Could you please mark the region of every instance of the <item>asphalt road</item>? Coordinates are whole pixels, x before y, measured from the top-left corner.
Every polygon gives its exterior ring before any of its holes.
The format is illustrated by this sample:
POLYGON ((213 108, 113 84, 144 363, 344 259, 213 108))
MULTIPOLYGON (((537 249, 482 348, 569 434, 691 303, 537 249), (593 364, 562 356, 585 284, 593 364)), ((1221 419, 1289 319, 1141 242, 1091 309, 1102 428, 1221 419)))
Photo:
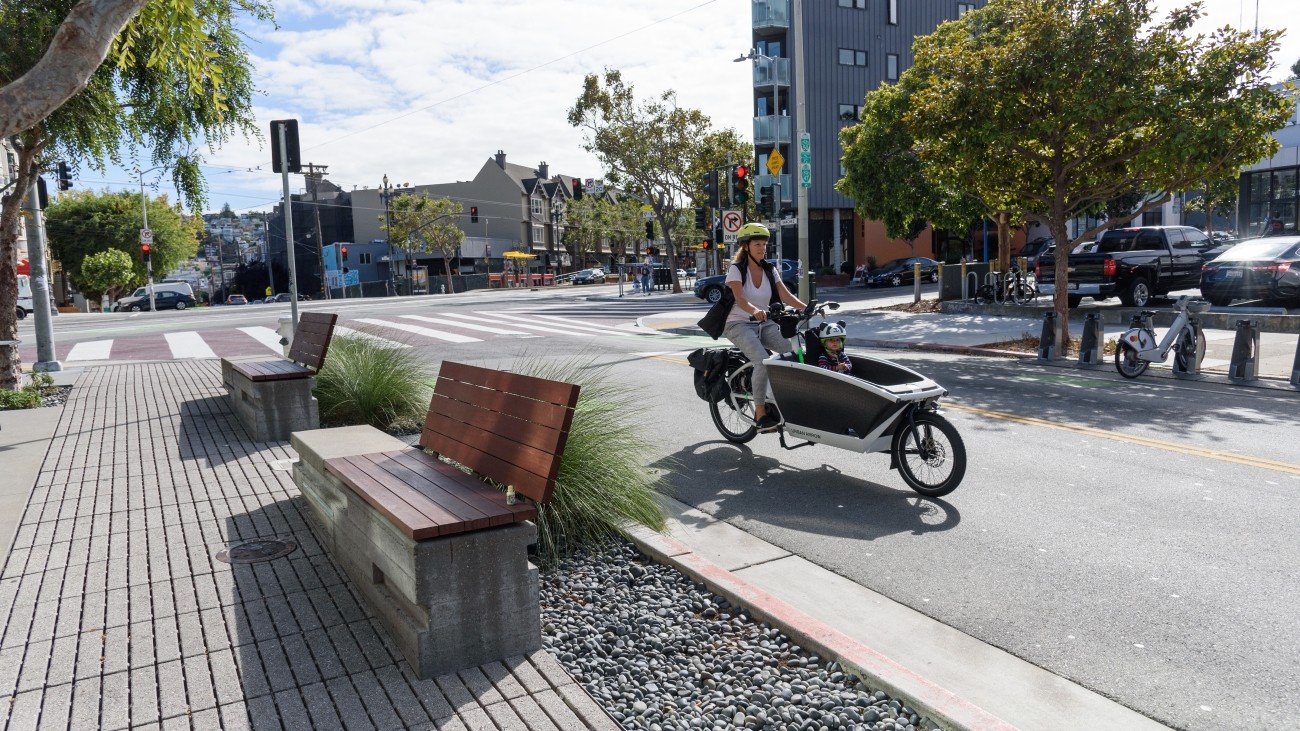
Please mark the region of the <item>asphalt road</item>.
MULTIPOLYGON (((663 295, 588 303, 583 296, 611 294, 612 287, 553 292, 511 292, 409 300, 306 304, 354 319, 500 307, 593 323, 629 336, 553 337, 420 345, 430 357, 504 366, 518 356, 613 364, 613 373, 638 394, 628 416, 642 423, 647 437, 646 465, 660 473, 664 489, 685 502, 943 622, 1173 726, 1187 729, 1300 728, 1300 567, 1300 513, 1290 508, 1300 486, 1300 430, 1296 394, 1153 379, 1127 381, 1108 371, 1080 373, 1014 361, 894 351, 877 354, 904 362, 950 389, 948 414, 965 439, 970 462, 963 486, 943 500, 924 499, 907 489, 883 455, 857 455, 822 446, 785 452, 772 436, 739 447, 721 440, 692 388, 684 352, 713 340, 684 336, 633 336, 635 313, 701 304, 663 295)), ((288 306, 247 306, 189 313, 59 319, 58 338, 102 337, 105 331, 224 328, 243 322, 272 323, 288 306)), ((887 290, 849 295, 897 299, 906 293, 887 290)))

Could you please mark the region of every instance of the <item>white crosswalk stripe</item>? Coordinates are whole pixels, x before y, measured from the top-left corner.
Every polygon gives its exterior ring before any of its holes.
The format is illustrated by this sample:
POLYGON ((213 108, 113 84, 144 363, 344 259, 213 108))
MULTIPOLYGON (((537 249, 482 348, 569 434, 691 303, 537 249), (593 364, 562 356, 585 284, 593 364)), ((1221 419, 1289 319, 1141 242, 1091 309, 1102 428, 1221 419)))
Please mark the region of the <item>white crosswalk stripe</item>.
POLYGON ((179 359, 188 358, 215 358, 216 354, 208 345, 198 332, 188 331, 173 333, 164 333, 173 358, 179 359))
POLYGON ((454 343, 460 343, 483 342, 479 339, 454 333, 449 333, 418 326, 372 318, 359 318, 355 321, 383 327, 395 329, 454 343))
MULTIPOLYGON (((578 332, 557 328, 538 325, 530 323, 525 323, 509 322, 510 326, 522 329, 583 337, 595 337, 593 333, 578 332)), ((443 316, 480 322, 499 322, 499 319, 491 319, 456 313, 443 313, 443 316)))
POLYGON ((548 321, 567 323, 574 323, 574 326, 584 326, 608 334, 628 336, 662 336, 662 334, 656 331, 639 331, 625 330, 581 322, 565 317, 553 315, 539 315, 537 316, 548 321))
POLYGON ((279 333, 273 329, 261 326, 255 327, 242 327, 238 329, 264 345, 277 354, 283 354, 283 350, 280 342, 281 337, 279 333))
POLYGON ((357 330, 336 324, 334 328, 334 333, 336 336, 343 335, 354 337, 376 343, 401 348, 408 348, 412 347, 410 344, 399 341, 381 337, 368 332, 357 330))
POLYGON ((114 339, 104 340, 76 343, 71 349, 65 359, 66 362, 81 361, 109 360, 114 339))
POLYGON ((622 330, 578 321, 567 318, 535 314, 529 317, 501 312, 483 312, 486 314, 512 321, 512 326, 517 321, 526 320, 530 322, 543 321, 548 328, 563 328, 556 331, 566 334, 613 335, 633 337, 659 333, 644 333, 622 330))
POLYGON ((402 318, 420 321, 435 324, 461 328, 480 332, 503 335, 515 335, 527 337, 535 337, 519 330, 510 330, 447 319, 440 317, 432 317, 417 315, 401 315, 402 318))

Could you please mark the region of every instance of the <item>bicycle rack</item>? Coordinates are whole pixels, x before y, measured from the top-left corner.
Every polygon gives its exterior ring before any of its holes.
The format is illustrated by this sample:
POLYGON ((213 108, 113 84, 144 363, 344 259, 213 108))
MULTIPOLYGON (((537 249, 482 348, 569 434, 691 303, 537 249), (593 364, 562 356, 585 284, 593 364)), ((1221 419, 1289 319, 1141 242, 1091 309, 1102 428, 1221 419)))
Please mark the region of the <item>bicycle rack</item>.
POLYGON ((965 272, 965 265, 962 266, 964 272, 962 282, 962 299, 965 300, 973 299, 973 294, 979 287, 979 277, 977 272, 965 272), (969 283, 972 278, 975 281, 973 287, 969 283))
POLYGON ((1236 337, 1233 347, 1228 372, 1228 379, 1233 382, 1246 382, 1255 380, 1257 376, 1257 358, 1260 342, 1259 321, 1251 320, 1237 320, 1236 325, 1236 337))
POLYGON ((1055 360, 1057 351, 1056 336, 1056 321, 1057 317, 1055 311, 1046 311, 1044 315, 1044 320, 1037 357, 1039 361, 1046 361, 1055 360))
MULTIPOLYGON (((1198 347, 1197 352, 1194 353, 1189 367, 1185 370, 1182 369, 1178 358, 1173 359, 1172 369, 1175 376, 1182 377, 1199 376, 1203 352, 1202 348, 1198 347)), ((1204 334, 1199 318, 1189 317, 1188 327, 1192 328, 1198 344, 1204 343, 1204 334)))
POLYGON ((1095 366, 1102 365, 1104 342, 1104 325, 1099 313, 1088 313, 1085 318, 1078 360, 1078 366, 1095 366))
POLYGON ((1002 279, 1002 272, 990 270, 985 276, 985 285, 991 286, 994 294, 993 300, 997 304, 1005 304, 1006 296, 1006 289, 1002 279))

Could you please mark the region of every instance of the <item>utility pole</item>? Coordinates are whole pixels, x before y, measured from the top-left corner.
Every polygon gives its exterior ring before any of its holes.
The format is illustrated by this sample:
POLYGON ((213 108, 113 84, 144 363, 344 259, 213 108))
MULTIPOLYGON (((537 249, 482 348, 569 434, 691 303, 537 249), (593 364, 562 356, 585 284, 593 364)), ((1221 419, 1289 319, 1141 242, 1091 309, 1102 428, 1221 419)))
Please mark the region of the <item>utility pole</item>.
MULTIPOLYGON (((805 69, 806 65, 803 33, 802 0, 793 0, 793 49, 797 72, 795 84, 798 94, 796 113, 796 123, 797 131, 793 138, 800 141, 807 129, 805 100, 808 96, 805 83, 806 78, 805 69)), ((808 227, 809 223, 808 202, 808 189, 801 180, 793 184, 798 185, 797 194, 798 257, 801 264, 798 285, 798 297, 806 303, 810 297, 809 271, 810 267, 808 227)), ((795 149, 802 151, 801 144, 795 144, 795 149)), ((792 165, 792 170, 799 170, 798 165, 792 165)))
POLYGON ((324 298, 329 300, 329 289, 326 283, 326 273, 323 255, 323 241, 317 194, 318 185, 327 171, 328 166, 318 165, 309 162, 305 164, 308 170, 305 177, 312 197, 319 266, 319 272, 324 298))

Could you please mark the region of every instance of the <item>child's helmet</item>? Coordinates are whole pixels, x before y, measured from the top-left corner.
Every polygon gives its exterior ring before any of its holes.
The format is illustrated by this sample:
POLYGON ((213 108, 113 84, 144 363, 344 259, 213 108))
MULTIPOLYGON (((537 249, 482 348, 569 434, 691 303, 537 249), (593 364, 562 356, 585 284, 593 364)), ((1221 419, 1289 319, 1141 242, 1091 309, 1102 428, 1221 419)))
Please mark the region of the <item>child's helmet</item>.
POLYGON ((825 323, 820 328, 818 334, 819 339, 823 342, 830 339, 839 339, 843 340, 847 337, 847 333, 843 325, 839 323, 825 323))

